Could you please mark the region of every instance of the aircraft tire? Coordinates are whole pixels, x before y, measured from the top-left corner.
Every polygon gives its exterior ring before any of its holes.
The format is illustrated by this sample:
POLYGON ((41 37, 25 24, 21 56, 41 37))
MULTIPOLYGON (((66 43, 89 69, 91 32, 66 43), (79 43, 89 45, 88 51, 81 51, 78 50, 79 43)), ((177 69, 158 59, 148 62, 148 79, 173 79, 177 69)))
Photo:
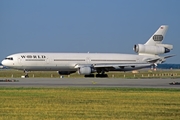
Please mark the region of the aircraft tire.
POLYGON ((30 76, 26 75, 25 74, 25 78, 28 78, 30 76))
POLYGON ((88 77, 94 77, 94 74, 89 74, 91 75, 85 75, 83 76, 87 78, 88 77))
POLYGON ((106 74, 96 74, 96 77, 99 78, 104 78, 109 76, 106 74))

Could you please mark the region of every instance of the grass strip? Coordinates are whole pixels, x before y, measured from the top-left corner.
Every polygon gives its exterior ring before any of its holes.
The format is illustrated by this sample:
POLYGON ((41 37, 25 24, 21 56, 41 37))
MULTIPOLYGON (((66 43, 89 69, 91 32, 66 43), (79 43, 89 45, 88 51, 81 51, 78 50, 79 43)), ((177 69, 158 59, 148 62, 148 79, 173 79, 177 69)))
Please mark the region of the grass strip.
POLYGON ((180 119, 180 89, 171 89, 149 88, 0 88, 0 119, 14 119, 23 120, 46 119, 50 120, 59 119, 71 119, 75 120, 88 119, 118 119, 116 120, 123 119, 158 119, 162 120, 167 119, 180 119))

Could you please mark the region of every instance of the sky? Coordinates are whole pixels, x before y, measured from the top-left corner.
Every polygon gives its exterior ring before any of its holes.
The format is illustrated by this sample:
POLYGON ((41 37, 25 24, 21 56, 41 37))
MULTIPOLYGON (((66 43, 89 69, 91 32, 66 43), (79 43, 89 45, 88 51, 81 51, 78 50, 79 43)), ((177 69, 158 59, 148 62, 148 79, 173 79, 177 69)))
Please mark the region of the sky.
POLYGON ((144 44, 161 25, 168 25, 169 28, 163 43, 172 44, 175 48, 168 54, 175 54, 175 57, 167 59, 166 63, 180 63, 180 42, 179 38, 180 32, 180 0, 105 0, 0 0, 0 62, 7 56, 11 54, 22 52, 80 52, 87 53, 85 52, 96 53, 125 53, 136 54, 133 50, 133 46, 136 44, 144 44))

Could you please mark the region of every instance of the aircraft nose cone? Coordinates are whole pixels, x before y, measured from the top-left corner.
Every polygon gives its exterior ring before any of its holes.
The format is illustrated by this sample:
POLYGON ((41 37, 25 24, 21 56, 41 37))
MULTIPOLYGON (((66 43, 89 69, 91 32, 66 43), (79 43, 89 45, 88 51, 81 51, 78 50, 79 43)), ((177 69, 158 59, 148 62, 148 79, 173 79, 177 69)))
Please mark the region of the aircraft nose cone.
POLYGON ((4 60, 0 63, 4 66, 6 66, 6 61, 4 60))

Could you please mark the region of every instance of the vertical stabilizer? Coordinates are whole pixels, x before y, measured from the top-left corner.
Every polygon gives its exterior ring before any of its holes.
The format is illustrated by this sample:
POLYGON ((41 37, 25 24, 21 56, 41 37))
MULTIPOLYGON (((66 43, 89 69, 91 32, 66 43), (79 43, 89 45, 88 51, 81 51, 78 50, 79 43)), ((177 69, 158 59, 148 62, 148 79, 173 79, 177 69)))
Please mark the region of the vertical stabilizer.
POLYGON ((152 45, 161 44, 165 36, 166 32, 168 28, 168 26, 166 25, 161 25, 159 28, 151 37, 144 45, 152 45))

